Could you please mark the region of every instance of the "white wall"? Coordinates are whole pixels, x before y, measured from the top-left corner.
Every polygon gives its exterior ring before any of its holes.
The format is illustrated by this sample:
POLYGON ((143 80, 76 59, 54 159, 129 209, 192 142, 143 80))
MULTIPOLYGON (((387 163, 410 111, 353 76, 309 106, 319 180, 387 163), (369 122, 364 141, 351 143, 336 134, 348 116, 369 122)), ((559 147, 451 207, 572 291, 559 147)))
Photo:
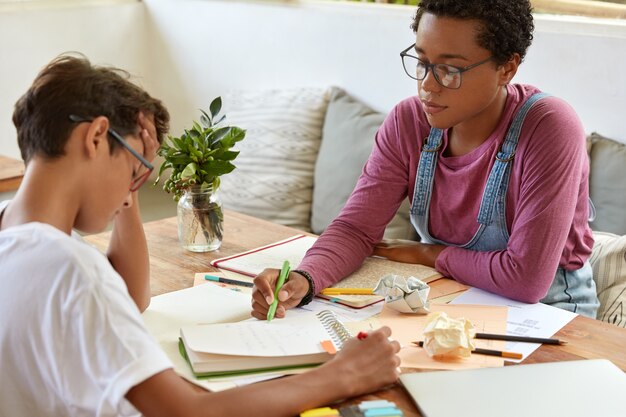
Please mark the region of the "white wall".
POLYGON ((156 84, 155 88, 168 104, 173 114, 172 130, 179 129, 193 118, 198 116, 197 108, 206 108, 211 98, 235 88, 241 89, 298 86, 320 86, 339 85, 381 110, 387 110, 400 99, 412 94, 415 85, 404 74, 399 55, 400 50, 411 43, 413 35, 409 28, 414 9, 402 7, 364 7, 360 4, 301 1, 267 1, 261 2, 193 0, 189 1, 147 0, 148 20, 152 27, 151 38, 158 45, 149 66, 155 70, 151 75, 156 84))
MULTIPOLYGON (((18 158, 20 154, 16 141, 16 134, 11 119, 15 102, 28 89, 39 70, 60 53, 71 51, 83 52, 92 62, 120 67, 142 77, 146 61, 145 36, 145 8, 142 3, 135 1, 118 1, 108 5, 91 5, 87 1, 83 6, 36 7, 24 6, 4 7, 0 10, 0 154, 18 158)), ((139 84, 144 81, 138 77, 139 84)))
MULTIPOLYGON (((207 106, 211 97, 233 88, 254 88, 311 85, 340 85, 379 110, 387 111, 402 98, 414 94, 416 86, 403 72, 398 53, 413 41, 413 34, 409 27, 415 8, 408 6, 388 6, 372 4, 289 1, 145 0, 149 13, 149 24, 156 50, 150 57, 151 79, 155 81, 155 89, 169 105, 173 115, 172 127, 175 132, 197 115, 197 108, 207 106)), ((536 19, 535 40, 515 81, 532 83, 544 90, 568 100, 579 113, 588 132, 595 131, 626 143, 626 47, 626 21, 558 17, 539 15, 536 19)))
POLYGON ((606 136, 626 143, 626 20, 611 20, 537 15, 535 37, 526 60, 521 67, 516 80, 536 85, 545 91, 565 99, 576 109, 588 133, 595 131, 606 136))
MULTIPOLYGON (((94 62, 111 64, 130 70, 151 93, 164 101, 172 114, 172 132, 177 133, 199 114, 197 108, 206 108, 211 98, 235 88, 253 88, 339 85, 379 110, 387 111, 399 100, 415 93, 416 85, 402 70, 399 52, 414 41, 410 26, 414 7, 351 3, 331 3, 315 1, 157 0, 122 3, 118 0, 110 5, 28 10, 0 11, 0 154, 19 157, 11 118, 14 102, 25 92, 39 69, 59 53, 70 50, 82 51, 94 62)), ((615 21, 537 16, 535 40, 515 81, 528 82, 569 101, 578 112, 588 132, 595 131, 626 143, 626 56, 626 21, 615 21)))

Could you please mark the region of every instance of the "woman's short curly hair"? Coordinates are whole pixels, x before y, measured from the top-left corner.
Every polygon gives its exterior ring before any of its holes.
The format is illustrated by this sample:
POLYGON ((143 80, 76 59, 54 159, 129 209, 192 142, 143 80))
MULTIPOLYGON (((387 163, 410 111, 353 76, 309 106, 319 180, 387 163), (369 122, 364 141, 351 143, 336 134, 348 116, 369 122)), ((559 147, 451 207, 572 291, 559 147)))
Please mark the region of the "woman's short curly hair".
POLYGON ((498 64, 505 64, 516 52, 523 59, 532 41, 534 26, 532 14, 532 8, 529 0, 422 0, 415 15, 411 28, 416 33, 421 18, 426 12, 439 17, 446 17, 467 20, 475 20, 480 21, 482 26, 477 36, 477 41, 480 46, 490 51, 498 64))

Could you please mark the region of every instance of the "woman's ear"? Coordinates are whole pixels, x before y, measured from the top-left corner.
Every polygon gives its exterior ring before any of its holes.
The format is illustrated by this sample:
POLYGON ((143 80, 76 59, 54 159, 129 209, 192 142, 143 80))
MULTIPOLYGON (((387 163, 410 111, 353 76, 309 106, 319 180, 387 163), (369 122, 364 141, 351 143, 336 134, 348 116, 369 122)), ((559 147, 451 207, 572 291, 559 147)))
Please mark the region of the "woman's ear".
POLYGON ((108 153, 108 139, 107 139, 109 124, 108 118, 101 116, 94 119, 87 130, 84 143, 85 150, 89 157, 95 157, 99 151, 101 151, 104 147, 108 153))
POLYGON ((509 83, 514 77, 521 62, 521 58, 518 53, 514 53, 510 59, 505 63, 501 65, 499 69, 500 71, 500 85, 505 85, 509 83))

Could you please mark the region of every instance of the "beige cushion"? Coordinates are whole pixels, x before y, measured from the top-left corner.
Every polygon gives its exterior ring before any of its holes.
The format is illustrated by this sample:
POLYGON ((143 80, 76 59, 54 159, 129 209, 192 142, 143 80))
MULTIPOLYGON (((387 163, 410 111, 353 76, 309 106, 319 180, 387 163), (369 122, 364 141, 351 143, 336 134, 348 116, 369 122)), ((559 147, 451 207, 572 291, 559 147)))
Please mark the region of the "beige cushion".
POLYGON ((600 306, 596 319, 626 328, 626 235, 621 236, 603 232, 594 232, 595 243, 590 261, 593 269, 594 279, 596 283, 600 306))
POLYGON ((590 169, 590 196, 596 208, 596 219, 589 224, 593 230, 608 232, 622 235, 626 234, 626 145, 606 138, 596 133, 592 133, 590 137, 592 144, 590 155, 591 164, 590 169))
POLYGON ((223 202, 226 208, 303 230, 309 231, 313 184, 313 172, 320 144, 323 123, 328 101, 328 90, 319 88, 299 88, 256 91, 238 91, 227 94, 223 99, 227 123, 247 130, 246 138, 237 145, 241 153, 234 162, 237 167, 232 173, 223 176, 221 184, 223 202))
MULTIPOLYGON (((375 111, 340 88, 333 87, 331 93, 323 129, 322 141, 315 167, 315 175, 311 221, 312 232, 322 233, 340 212, 353 190, 373 147, 376 132, 385 119, 385 115, 375 111)), ((409 219, 409 201, 405 200, 395 216, 385 230, 385 238, 417 240, 417 235, 409 219)))

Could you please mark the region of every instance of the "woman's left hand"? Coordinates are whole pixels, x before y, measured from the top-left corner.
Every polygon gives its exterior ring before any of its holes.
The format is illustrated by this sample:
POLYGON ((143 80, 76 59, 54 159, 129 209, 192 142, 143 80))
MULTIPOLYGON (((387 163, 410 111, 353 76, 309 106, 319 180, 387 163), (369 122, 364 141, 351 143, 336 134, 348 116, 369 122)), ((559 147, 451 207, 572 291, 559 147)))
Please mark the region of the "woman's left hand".
POLYGON ((393 261, 408 263, 419 264, 434 267, 438 255, 447 247, 444 245, 426 244, 418 242, 403 240, 383 240, 375 247, 372 255, 386 258, 393 261))

